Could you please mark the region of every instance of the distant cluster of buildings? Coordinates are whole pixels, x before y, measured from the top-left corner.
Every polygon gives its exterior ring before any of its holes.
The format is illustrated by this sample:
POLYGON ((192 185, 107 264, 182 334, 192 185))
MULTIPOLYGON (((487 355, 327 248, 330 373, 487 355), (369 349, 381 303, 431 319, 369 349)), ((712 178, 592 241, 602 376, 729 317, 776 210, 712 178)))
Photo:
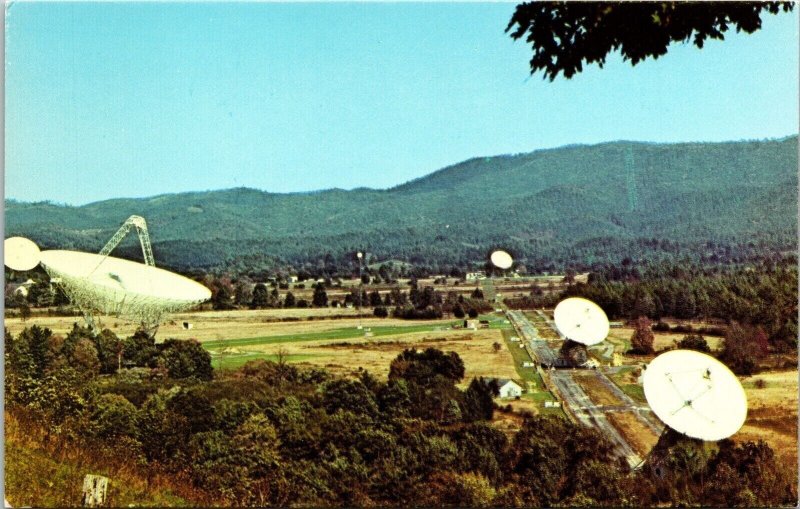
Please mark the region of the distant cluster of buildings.
MULTIPOLYGON (((474 272, 467 272, 465 275, 465 281, 477 281, 486 279, 488 277, 485 271, 476 271, 474 272)), ((516 271, 514 271, 508 275, 514 278, 521 278, 520 274, 516 271)))

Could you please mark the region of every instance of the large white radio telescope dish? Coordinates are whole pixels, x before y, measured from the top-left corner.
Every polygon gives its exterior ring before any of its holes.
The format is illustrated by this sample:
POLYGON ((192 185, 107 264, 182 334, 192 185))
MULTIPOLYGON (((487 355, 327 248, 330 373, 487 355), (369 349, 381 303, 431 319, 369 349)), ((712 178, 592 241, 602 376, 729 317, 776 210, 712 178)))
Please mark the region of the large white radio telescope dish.
POLYGON ((57 278, 72 302, 82 309, 120 316, 147 323, 157 323, 164 314, 184 310, 211 298, 211 291, 204 286, 183 276, 155 267, 113 257, 74 251, 54 250, 41 252, 41 264, 52 278, 57 278))
POLYGON ((511 255, 507 252, 503 250, 496 250, 491 253, 490 258, 492 264, 496 267, 503 270, 509 269, 513 263, 513 259, 511 255))
POLYGON ((40 248, 32 241, 23 237, 11 237, 4 240, 4 264, 11 269, 17 271, 27 271, 32 269, 38 265, 40 261, 40 248))
POLYGON ((92 316, 96 313, 109 314, 136 321, 153 330, 158 326, 165 314, 185 310, 210 299, 211 291, 204 286, 183 276, 155 267, 145 218, 133 215, 129 217, 98 254, 64 250, 50 250, 41 252, 33 242, 25 238, 15 237, 4 240, 5 264, 14 271, 30 270, 40 263, 50 276, 52 282, 58 282, 73 304, 82 310, 90 327, 95 328, 92 316), (138 235, 146 264, 139 263, 108 256, 130 230, 135 228, 138 235))
POLYGON ((554 311, 554 319, 557 329, 568 339, 589 346, 602 342, 607 336, 609 332, 609 321, 604 311, 595 303, 587 299, 576 297, 572 297, 559 302, 554 311))
POLYGON ((667 426, 684 435, 707 441, 717 441, 731 436, 741 428, 747 416, 747 402, 746 395, 737 377, 723 364, 711 356, 691 350, 674 350, 662 354, 651 361, 643 375, 644 394, 651 408, 667 426))

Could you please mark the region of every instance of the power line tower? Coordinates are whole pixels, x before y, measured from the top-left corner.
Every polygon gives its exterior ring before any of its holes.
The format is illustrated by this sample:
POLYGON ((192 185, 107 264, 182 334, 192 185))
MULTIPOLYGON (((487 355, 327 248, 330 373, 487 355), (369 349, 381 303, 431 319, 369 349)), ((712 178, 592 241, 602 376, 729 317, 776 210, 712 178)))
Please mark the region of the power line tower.
POLYGON ((626 180, 628 199, 628 208, 630 212, 636 210, 638 204, 638 200, 636 182, 636 170, 635 168, 632 147, 626 147, 624 162, 626 176, 626 180))

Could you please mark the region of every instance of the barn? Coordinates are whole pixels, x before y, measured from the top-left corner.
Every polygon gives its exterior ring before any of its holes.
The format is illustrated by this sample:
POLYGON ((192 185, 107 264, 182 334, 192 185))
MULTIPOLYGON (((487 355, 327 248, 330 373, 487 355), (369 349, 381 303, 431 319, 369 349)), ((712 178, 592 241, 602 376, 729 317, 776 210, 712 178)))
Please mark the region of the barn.
POLYGON ((498 385, 499 389, 499 398, 515 398, 521 396, 522 392, 522 387, 512 380, 508 379, 498 378, 500 379, 495 379, 498 385))

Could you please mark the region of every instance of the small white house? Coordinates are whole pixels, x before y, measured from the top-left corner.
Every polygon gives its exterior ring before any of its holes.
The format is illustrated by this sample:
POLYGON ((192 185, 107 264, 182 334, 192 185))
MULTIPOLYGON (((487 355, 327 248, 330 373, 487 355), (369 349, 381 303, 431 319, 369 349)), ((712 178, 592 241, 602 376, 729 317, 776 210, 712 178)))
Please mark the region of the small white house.
POLYGON ((522 392, 522 387, 512 380, 508 379, 496 379, 499 386, 499 394, 500 398, 513 398, 521 396, 522 392))

